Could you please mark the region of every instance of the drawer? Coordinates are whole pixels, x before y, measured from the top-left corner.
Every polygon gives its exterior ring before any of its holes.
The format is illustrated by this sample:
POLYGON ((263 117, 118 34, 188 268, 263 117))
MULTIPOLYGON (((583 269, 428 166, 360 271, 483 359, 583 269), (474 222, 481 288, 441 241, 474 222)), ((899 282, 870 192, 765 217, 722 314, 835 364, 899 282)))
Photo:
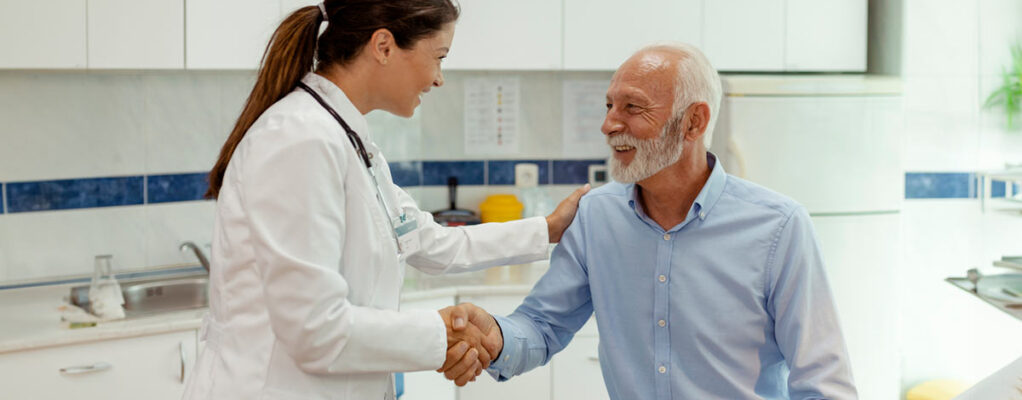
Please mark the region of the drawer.
POLYGON ((0 376, 4 377, 4 398, 19 399, 39 398, 54 399, 60 398, 119 399, 180 399, 183 393, 185 375, 190 373, 196 353, 197 332, 193 330, 140 337, 111 340, 11 353, 0 355, 0 376))

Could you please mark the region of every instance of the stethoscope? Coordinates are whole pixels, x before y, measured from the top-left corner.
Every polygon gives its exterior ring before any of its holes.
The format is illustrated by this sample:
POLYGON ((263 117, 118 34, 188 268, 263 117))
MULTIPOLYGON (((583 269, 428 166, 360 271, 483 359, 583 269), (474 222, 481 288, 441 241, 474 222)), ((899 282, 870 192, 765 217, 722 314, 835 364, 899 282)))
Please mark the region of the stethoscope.
POLYGON ((332 107, 317 93, 311 88, 303 82, 298 82, 297 86, 307 92, 339 123, 346 133, 347 137, 355 149, 359 157, 363 162, 373 182, 376 193, 377 201, 384 212, 387 220, 390 225, 390 230, 400 257, 402 252, 401 246, 394 223, 390 216, 390 212, 381 190, 369 155, 360 137, 332 107))

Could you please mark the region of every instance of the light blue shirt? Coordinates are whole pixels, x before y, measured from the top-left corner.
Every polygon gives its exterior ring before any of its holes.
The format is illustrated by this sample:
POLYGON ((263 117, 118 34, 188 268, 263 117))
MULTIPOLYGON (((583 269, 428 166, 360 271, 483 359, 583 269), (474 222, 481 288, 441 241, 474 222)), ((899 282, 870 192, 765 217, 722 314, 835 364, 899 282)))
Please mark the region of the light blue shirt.
POLYGON ((563 349, 595 311, 600 340, 599 357, 605 384, 612 399, 856 399, 847 353, 811 221, 805 209, 789 198, 725 173, 712 154, 707 154, 712 172, 683 222, 666 231, 644 213, 637 197, 638 186, 611 183, 592 191, 581 200, 576 217, 552 255, 550 268, 517 310, 508 317, 496 317, 503 332, 504 350, 488 371, 501 382, 545 363, 563 349))

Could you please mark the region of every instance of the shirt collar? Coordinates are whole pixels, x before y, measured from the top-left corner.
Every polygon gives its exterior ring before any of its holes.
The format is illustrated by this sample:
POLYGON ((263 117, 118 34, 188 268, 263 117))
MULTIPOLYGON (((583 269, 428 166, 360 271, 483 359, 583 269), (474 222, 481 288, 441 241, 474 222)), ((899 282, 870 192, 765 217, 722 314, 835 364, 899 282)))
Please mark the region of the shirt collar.
POLYGON ((312 72, 308 72, 301 81, 325 98, 326 101, 364 141, 371 142, 370 133, 368 128, 368 124, 364 116, 354 105, 347 96, 336 84, 322 76, 312 72))
MULTIPOLYGON (((711 174, 703 186, 700 192, 697 196, 690 211, 690 214, 695 213, 695 216, 701 220, 705 220, 709 215, 713 207, 717 202, 723 192, 726 181, 726 175, 722 163, 718 162, 714 154, 707 152, 707 163, 711 170, 711 174)), ((633 183, 628 185, 627 190, 629 194, 629 204, 634 211, 642 218, 646 218, 645 213, 638 201, 639 189, 638 185, 633 183)))

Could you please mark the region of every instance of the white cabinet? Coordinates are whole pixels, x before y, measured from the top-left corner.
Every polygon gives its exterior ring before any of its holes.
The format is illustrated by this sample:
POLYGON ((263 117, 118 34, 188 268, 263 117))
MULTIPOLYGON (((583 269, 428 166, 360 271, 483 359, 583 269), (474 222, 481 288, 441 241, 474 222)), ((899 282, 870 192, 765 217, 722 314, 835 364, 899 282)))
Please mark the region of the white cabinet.
POLYGON ((702 0, 633 0, 625 6, 618 0, 564 0, 564 68, 570 70, 614 70, 633 53, 643 46, 656 41, 679 41, 701 46, 702 0))
POLYGON ((96 69, 180 69, 184 67, 184 4, 182 0, 88 0, 88 67, 96 69))
POLYGON ((183 393, 185 379, 190 372, 196 355, 197 331, 192 330, 155 335, 112 340, 17 352, 0 355, 0 376, 4 376, 3 397, 13 399, 46 399, 77 398, 117 400, 122 399, 180 399, 183 393))
POLYGON ((551 399, 575 399, 598 400, 609 400, 609 395, 603 380, 598 353, 599 338, 595 336, 578 334, 569 344, 566 348, 556 355, 551 363, 552 368, 553 390, 551 399))
POLYGON ((298 9, 307 6, 311 6, 318 5, 322 0, 280 0, 281 20, 282 20, 288 16, 293 12, 298 9))
POLYGON ((49 1, 7 0, 0 3, 0 68, 25 69, 80 69, 87 67, 86 18, 86 0, 53 0, 49 1))
MULTIPOLYGON (((404 374, 404 393, 400 400, 456 400, 456 386, 442 375, 434 371, 418 371, 404 374)), ((428 310, 438 310, 456 304, 456 299, 454 295, 424 300, 402 302, 401 310, 423 309, 428 310)), ((490 378, 480 376, 477 380, 490 378)))
POLYGON ((862 72, 866 71, 867 37, 867 2, 858 0, 787 0, 785 69, 791 71, 855 71, 862 72))
POLYGON ((451 51, 444 63, 445 68, 455 70, 489 69, 494 70, 557 70, 562 68, 562 0, 461 0, 461 15, 457 23, 451 51))
POLYGON ((722 71, 780 71, 784 69, 785 15, 784 0, 704 0, 703 36, 703 50, 713 66, 722 71))
POLYGON ((257 69, 269 40, 281 19, 281 5, 279 0, 185 0, 186 20, 185 34, 186 40, 186 69, 233 69, 252 70, 257 69))

